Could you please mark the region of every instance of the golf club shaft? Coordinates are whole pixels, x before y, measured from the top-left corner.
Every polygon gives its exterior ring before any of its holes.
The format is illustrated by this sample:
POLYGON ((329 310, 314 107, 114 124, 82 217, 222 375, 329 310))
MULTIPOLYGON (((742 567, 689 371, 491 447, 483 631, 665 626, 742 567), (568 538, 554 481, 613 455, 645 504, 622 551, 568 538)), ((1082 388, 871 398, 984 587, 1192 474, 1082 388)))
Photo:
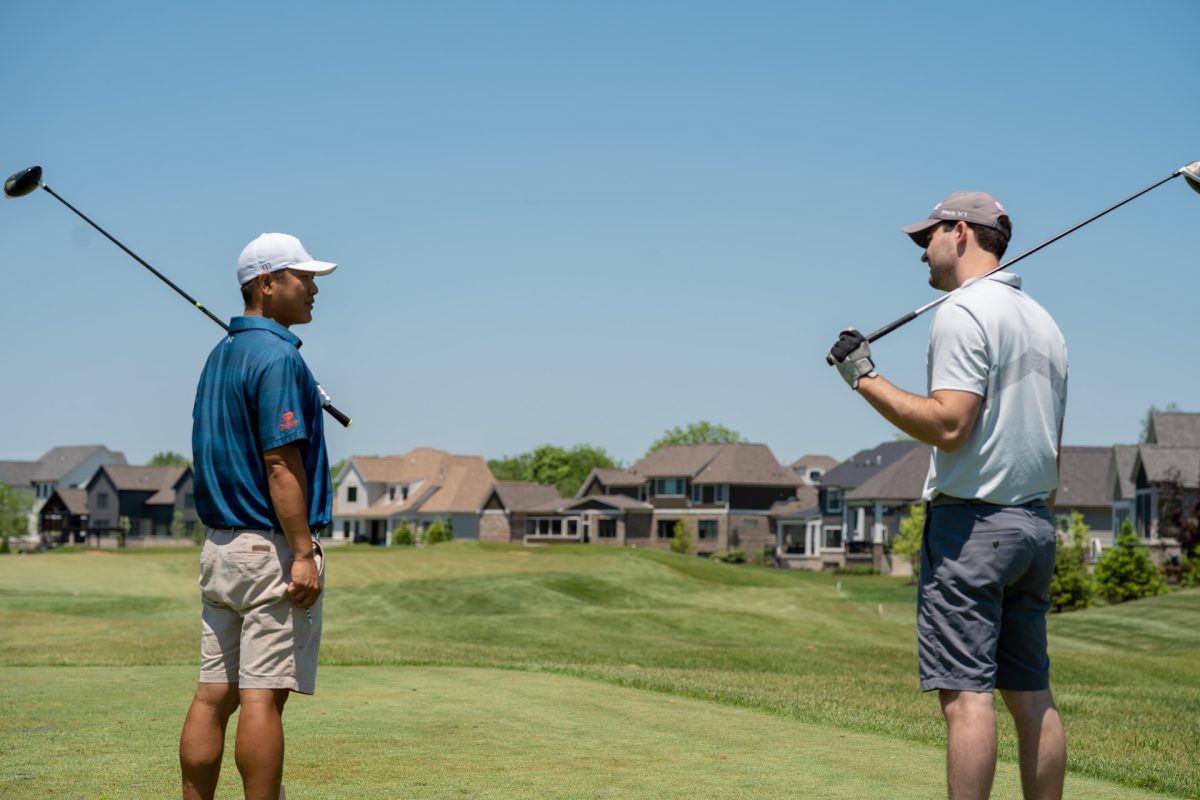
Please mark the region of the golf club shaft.
MULTIPOLYGON (((229 325, 209 310, 100 226, 54 191, 44 183, 40 187, 52 196, 166 284, 225 331, 229 332, 229 325)), ((350 427, 351 419, 333 406, 328 395, 318 384, 318 389, 324 410, 345 427, 350 427)))
MULTIPOLYGON (((1045 241, 1013 258, 980 277, 982 279, 1011 266, 1051 244, 1169 181, 1184 173, 1181 168, 1166 177, 1045 241)), ((944 302, 966 287, 961 287, 943 295, 866 336, 867 342, 873 342, 901 327, 944 302)))

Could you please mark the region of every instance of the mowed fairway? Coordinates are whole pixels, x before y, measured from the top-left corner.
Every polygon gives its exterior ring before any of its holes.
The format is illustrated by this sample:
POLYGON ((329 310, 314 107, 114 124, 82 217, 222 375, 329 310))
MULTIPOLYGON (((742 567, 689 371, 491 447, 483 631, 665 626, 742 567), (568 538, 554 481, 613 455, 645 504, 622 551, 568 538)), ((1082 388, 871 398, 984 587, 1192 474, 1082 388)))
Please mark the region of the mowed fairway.
MULTIPOLYGON (((290 795, 299 798, 683 798, 844 797, 930 798, 943 795, 942 726, 934 697, 919 694, 914 671, 914 590, 901 580, 794 573, 712 563, 665 553, 588 547, 531 548, 457 543, 419 550, 344 548, 330 551, 325 638, 317 698, 294 697, 287 711, 290 795)), ((176 739, 195 679, 198 622, 196 551, 74 552, 0 559, 0 798, 163 798, 177 792, 176 739)), ((1070 736, 1068 796, 1093 798, 1200 797, 1200 593, 1191 590, 1158 599, 1051 618, 1053 675, 1070 736)), ((1020 797, 1011 725, 1001 727, 1001 764, 993 797, 1020 797)), ((241 796, 230 752, 220 797, 241 796)))

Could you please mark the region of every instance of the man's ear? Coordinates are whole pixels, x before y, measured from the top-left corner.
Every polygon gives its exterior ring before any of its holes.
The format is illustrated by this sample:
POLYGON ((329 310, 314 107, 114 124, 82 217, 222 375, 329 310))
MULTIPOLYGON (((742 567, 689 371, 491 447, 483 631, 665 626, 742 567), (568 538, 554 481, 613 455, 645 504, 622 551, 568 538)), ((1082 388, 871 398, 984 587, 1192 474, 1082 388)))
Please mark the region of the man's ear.
POLYGON ((272 294, 274 279, 274 274, 269 272, 257 275, 255 279, 257 283, 260 296, 268 296, 272 294))

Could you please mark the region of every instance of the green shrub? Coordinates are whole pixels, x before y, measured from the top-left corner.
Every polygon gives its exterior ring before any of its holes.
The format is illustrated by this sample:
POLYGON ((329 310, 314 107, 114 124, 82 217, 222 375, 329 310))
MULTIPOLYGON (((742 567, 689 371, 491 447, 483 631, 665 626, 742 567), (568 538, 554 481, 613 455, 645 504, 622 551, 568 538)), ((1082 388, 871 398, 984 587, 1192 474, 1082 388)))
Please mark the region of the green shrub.
POLYGON ((1195 587, 1200 585, 1200 556, 1194 555, 1189 556, 1185 555, 1182 560, 1179 578, 1179 585, 1182 587, 1195 587))
POLYGON ((685 519, 679 518, 673 527, 673 537, 671 543, 671 550, 676 553, 687 555, 691 550, 692 542, 691 536, 685 519))
POLYGON ((712 554, 711 559, 717 561, 727 563, 746 563, 746 556, 744 551, 739 549, 732 549, 727 551, 719 551, 712 554))
POLYGON ((453 539, 453 531, 451 526, 446 524, 439 516, 433 523, 426 528, 422 537, 423 544, 428 545, 432 545, 452 541, 453 539))
POLYGON ((407 520, 402 520, 399 526, 393 531, 392 542, 392 546, 414 546, 416 542, 416 538, 410 525, 407 520))
POLYGON ((1069 518, 1061 518, 1065 532, 1058 545, 1050 593, 1052 611, 1059 612, 1088 608, 1095 592, 1092 576, 1088 573, 1086 563, 1089 530, 1080 512, 1074 511, 1069 518))
POLYGON ((912 576, 911 583, 917 583, 919 578, 920 557, 925 519, 925 510, 923 504, 912 504, 909 509, 909 514, 899 522, 898 531, 891 543, 891 552, 908 560, 912 568, 912 576))
POLYGON ((1148 552, 1140 545, 1130 522, 1126 519, 1114 546, 1103 553, 1095 570, 1095 577, 1099 593, 1111 602, 1116 603, 1163 594, 1168 591, 1163 573, 1153 561, 1148 552))
POLYGON ((7 554, 11 553, 11 547, 8 534, 7 533, 0 536, 0 554, 7 554))
POLYGON ((851 566, 841 566, 834 569, 832 574, 839 575, 863 575, 867 576, 874 575, 880 575, 881 571, 876 567, 865 565, 855 565, 851 566))

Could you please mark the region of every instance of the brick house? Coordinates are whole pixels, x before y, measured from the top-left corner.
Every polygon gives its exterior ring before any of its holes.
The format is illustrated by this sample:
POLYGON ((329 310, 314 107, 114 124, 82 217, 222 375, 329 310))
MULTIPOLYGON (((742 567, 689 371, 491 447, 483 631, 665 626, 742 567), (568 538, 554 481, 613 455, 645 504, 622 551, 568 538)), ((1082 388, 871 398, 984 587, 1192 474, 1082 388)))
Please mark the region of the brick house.
POLYGON ((505 542, 522 541, 530 519, 535 519, 537 510, 551 504, 564 502, 556 487, 523 481, 497 481, 480 507, 479 540, 505 542))

